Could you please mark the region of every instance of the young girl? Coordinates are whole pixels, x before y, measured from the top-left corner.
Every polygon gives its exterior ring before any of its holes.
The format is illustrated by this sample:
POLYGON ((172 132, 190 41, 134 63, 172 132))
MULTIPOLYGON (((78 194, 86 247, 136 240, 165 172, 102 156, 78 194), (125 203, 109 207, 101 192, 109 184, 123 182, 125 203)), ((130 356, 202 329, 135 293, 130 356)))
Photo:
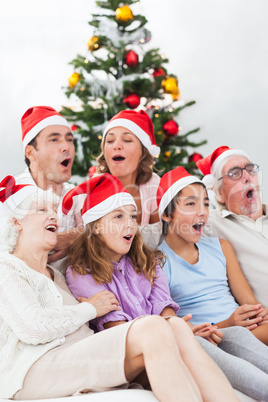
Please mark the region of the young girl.
MULTIPOLYGON (((215 383, 221 383, 220 387, 225 387, 222 382, 221 373, 218 368, 205 353, 196 341, 188 325, 182 320, 175 317, 170 317, 170 310, 177 312, 178 307, 170 297, 166 279, 160 267, 163 263, 162 253, 158 251, 150 251, 143 243, 137 229, 137 208, 133 198, 123 187, 118 179, 108 174, 104 174, 93 178, 79 186, 66 195, 63 201, 64 212, 67 213, 71 207, 73 197, 82 192, 88 193, 83 206, 82 215, 85 227, 84 232, 69 248, 69 254, 71 266, 67 269, 66 277, 68 286, 79 301, 83 301, 91 295, 102 290, 109 290, 117 297, 121 310, 116 314, 106 314, 103 318, 93 321, 99 330, 121 324, 140 316, 156 315, 165 316, 171 330, 171 335, 179 348, 179 361, 188 373, 190 371, 194 385, 198 388, 203 400, 211 401, 220 400, 226 401, 226 394, 219 392, 215 383), (204 370, 199 370, 201 364, 204 370)), ((229 398, 234 399, 231 392, 229 398)))
MULTIPOLYGON (((163 269, 168 279, 171 295, 174 301, 180 305, 179 316, 183 316, 189 312, 192 312, 192 323, 197 324, 204 321, 215 322, 218 328, 232 327, 238 325, 245 328, 234 327, 223 329, 223 340, 218 346, 232 354, 239 353, 240 358, 250 361, 268 374, 268 351, 267 347, 254 338, 253 334, 267 344, 268 335, 267 333, 268 309, 261 306, 255 298, 239 266, 232 248, 228 242, 213 238, 201 238, 202 232, 209 216, 209 202, 206 189, 201 181, 197 178, 188 174, 184 168, 179 167, 163 175, 161 179, 157 195, 158 197, 159 214, 163 221, 163 234, 165 238, 159 248, 165 255, 167 259, 163 269), (230 333, 232 333, 232 342, 235 346, 230 349, 230 333), (245 327, 251 331, 246 331, 245 327)), ((268 400, 268 378, 266 374, 266 385, 263 389, 263 394, 261 399, 268 400)))
POLYGON ((102 154, 97 158, 98 163, 97 170, 98 173, 110 173, 118 178, 126 189, 133 197, 137 206, 137 220, 140 225, 144 225, 150 223, 155 223, 159 221, 156 200, 156 194, 160 179, 158 175, 153 172, 154 157, 161 152, 155 141, 153 124, 149 116, 143 111, 123 110, 117 114, 110 120, 103 133, 102 148, 102 154))

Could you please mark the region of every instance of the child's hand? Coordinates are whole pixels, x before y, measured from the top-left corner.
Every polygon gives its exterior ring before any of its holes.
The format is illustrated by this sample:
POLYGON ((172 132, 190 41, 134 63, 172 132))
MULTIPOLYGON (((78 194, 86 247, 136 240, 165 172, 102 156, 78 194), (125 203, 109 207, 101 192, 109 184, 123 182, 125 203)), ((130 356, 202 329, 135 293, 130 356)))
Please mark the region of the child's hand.
POLYGON ((95 317, 100 317, 112 311, 117 310, 121 310, 120 306, 119 308, 119 303, 113 293, 107 290, 103 290, 90 297, 91 298, 78 297, 77 299, 80 303, 83 302, 87 302, 91 304, 95 307, 97 311, 97 316, 95 317))
POLYGON ((182 319, 189 324, 192 329, 192 324, 190 322, 191 317, 192 319, 192 314, 188 314, 184 316, 183 315, 182 319))
POLYGON ((208 323, 204 323, 196 326, 192 326, 192 330, 195 336, 199 336, 204 338, 206 339, 213 344, 217 346, 221 341, 223 336, 223 332, 219 331, 217 326, 214 326, 208 323))
POLYGON ((257 324, 259 325, 268 324, 268 308, 266 307, 265 307, 262 312, 258 313, 257 316, 258 317, 262 317, 262 321, 257 324))
POLYGON ((264 310, 261 304, 252 305, 246 304, 243 305, 238 307, 237 308, 227 321, 229 326, 241 326, 245 327, 250 330, 256 328, 259 323, 262 322, 263 318, 260 315, 264 310))

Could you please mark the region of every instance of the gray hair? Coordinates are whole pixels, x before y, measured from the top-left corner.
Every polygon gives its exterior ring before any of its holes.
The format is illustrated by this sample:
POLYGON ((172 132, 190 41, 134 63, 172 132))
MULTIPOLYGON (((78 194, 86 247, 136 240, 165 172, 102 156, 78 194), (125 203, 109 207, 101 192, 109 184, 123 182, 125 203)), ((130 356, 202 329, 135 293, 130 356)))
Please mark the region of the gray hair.
POLYGON ((223 169, 225 165, 228 161, 233 155, 225 158, 220 162, 216 169, 214 176, 215 181, 213 185, 213 189, 215 196, 215 203, 219 203, 217 204, 223 206, 225 205, 219 201, 220 195, 220 190, 222 186, 222 180, 218 180, 222 177, 223 173, 223 169))
POLYGON ((2 206, 2 210, 1 212, 4 216, 1 223, 0 238, 0 251, 4 251, 6 252, 13 253, 17 245, 19 234, 19 230, 14 224, 14 220, 21 220, 25 218, 28 214, 32 207, 32 203, 44 202, 49 203, 47 202, 53 203, 57 205, 59 204, 59 198, 51 189, 44 191, 38 188, 38 191, 34 192, 29 195, 13 210, 9 209, 5 209, 5 206, 2 206))

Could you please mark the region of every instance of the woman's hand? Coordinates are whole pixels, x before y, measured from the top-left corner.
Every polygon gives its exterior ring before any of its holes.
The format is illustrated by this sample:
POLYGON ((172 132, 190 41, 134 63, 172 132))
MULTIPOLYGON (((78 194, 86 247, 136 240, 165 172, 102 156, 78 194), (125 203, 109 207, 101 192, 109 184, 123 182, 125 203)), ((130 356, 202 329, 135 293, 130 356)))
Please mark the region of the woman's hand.
POLYGON ((236 308, 236 309, 230 317, 226 320, 228 324, 228 326, 241 326, 251 330, 257 327, 260 322, 262 322, 263 318, 260 315, 264 310, 262 306, 259 304, 253 305, 247 304, 243 304, 243 305, 236 308))
POLYGON ((121 310, 120 306, 119 308, 119 303, 113 293, 107 290, 102 290, 89 298, 79 297, 77 299, 80 303, 83 302, 87 302, 91 304, 95 307, 97 311, 97 316, 95 317, 100 317, 112 311, 117 310, 121 310))

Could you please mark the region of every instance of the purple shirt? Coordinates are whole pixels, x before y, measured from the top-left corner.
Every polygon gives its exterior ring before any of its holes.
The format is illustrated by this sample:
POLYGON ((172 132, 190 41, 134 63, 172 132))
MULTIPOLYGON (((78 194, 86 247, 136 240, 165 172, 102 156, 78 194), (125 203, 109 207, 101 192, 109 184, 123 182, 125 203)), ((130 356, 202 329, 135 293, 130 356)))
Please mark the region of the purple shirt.
POLYGON ((157 267, 156 272, 156 278, 152 288, 151 284, 144 275, 138 275, 134 270, 131 264, 130 260, 127 256, 123 256, 119 263, 113 263, 113 276, 112 283, 98 285, 90 274, 82 275, 79 274, 68 267, 66 274, 67 283, 71 291, 75 297, 84 297, 88 298, 103 290, 108 290, 113 293, 119 302, 122 310, 118 311, 113 311, 101 317, 99 317, 91 321, 100 331, 104 329, 103 324, 112 321, 129 321, 137 317, 144 315, 159 315, 165 307, 172 307, 177 315, 179 307, 171 298, 167 280, 161 268, 157 267))

